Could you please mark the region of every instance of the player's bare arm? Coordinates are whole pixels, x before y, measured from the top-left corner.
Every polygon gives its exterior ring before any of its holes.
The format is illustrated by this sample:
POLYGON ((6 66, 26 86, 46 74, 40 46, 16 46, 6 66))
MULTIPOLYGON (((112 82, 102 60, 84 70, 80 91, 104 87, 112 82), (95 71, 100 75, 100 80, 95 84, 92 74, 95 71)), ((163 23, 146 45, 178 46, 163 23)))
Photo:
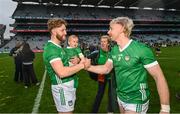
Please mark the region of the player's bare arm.
POLYGON ((163 73, 159 65, 160 64, 158 64, 154 66, 147 69, 147 70, 151 75, 154 79, 156 83, 159 96, 160 96, 161 109, 161 113, 169 113, 170 109, 169 102, 169 91, 167 83, 163 73))
POLYGON ((57 61, 53 61, 51 64, 51 65, 56 73, 60 78, 62 78, 70 76, 84 68, 84 61, 80 61, 80 63, 76 65, 68 67, 66 67, 64 66, 61 60, 55 60, 57 61))
MULTIPOLYGON (((107 74, 112 70, 113 66, 112 62, 108 61, 105 61, 107 62, 103 65, 99 65, 93 66, 95 65, 90 65, 90 67, 85 70, 87 70, 91 72, 93 72, 99 74, 107 74)), ((88 62, 90 61, 89 59, 88 62)), ((87 62, 87 61, 86 60, 86 62, 87 62)), ((85 66, 86 66, 86 65, 85 64, 85 66)))

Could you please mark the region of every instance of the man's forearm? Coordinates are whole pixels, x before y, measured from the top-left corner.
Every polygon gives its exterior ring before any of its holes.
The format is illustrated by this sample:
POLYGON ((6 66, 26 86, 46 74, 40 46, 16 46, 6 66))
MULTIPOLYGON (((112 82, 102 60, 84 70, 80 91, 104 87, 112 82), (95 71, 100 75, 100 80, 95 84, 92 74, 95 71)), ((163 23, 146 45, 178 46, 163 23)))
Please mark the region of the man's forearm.
POLYGON ((162 78, 158 80, 157 83, 157 87, 160 98, 161 105, 162 104, 169 105, 169 91, 166 80, 163 78, 162 78))
POLYGON ((161 112, 170 112, 170 108, 169 97, 169 90, 167 84, 167 83, 164 77, 160 78, 159 78, 156 83, 157 85, 157 89, 159 94, 161 107, 161 112))
POLYGON ((59 72, 61 72, 60 75, 61 78, 68 77, 76 73, 85 67, 84 66, 83 64, 77 64, 77 65, 69 67, 64 67, 62 71, 59 72))
POLYGON ((108 70, 109 69, 104 66, 106 65, 97 65, 95 66, 91 65, 87 70, 91 72, 93 72, 99 74, 105 74, 109 73, 108 70))

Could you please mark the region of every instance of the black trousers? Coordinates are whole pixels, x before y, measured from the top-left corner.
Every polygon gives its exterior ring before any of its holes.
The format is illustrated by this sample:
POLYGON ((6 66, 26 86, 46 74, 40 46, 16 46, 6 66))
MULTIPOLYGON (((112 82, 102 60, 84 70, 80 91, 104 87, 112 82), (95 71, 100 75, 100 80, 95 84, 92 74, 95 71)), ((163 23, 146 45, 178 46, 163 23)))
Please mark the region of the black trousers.
POLYGON ((105 80, 104 84, 103 82, 98 82, 98 89, 97 93, 93 106, 92 113, 97 113, 99 109, 102 99, 104 95, 105 89, 107 82, 109 84, 108 91, 108 103, 107 112, 113 112, 112 103, 112 93, 111 95, 112 91, 111 88, 112 84, 111 86, 111 81, 110 79, 106 80, 105 80))
POLYGON ((15 70, 14 81, 19 82, 19 81, 23 82, 23 77, 22 66, 22 62, 15 62, 15 70))
POLYGON ((23 70, 24 80, 25 86, 30 86, 31 82, 35 84, 38 82, 34 71, 33 64, 28 65, 24 65, 23 63, 23 70))

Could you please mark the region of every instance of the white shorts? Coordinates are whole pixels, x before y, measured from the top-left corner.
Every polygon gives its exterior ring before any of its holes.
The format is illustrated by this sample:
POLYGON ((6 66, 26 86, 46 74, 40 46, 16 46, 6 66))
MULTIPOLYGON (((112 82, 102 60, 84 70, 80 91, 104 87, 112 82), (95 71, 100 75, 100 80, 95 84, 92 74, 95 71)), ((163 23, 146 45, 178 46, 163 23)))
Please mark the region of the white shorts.
POLYGON ((74 110, 74 108, 76 97, 76 88, 74 88, 74 80, 70 80, 72 81, 67 82, 57 85, 51 85, 52 93, 53 97, 56 107, 57 111, 60 112, 70 112, 74 110))
POLYGON ((126 103, 122 101, 118 98, 117 98, 119 106, 122 107, 124 107, 122 108, 126 111, 133 111, 138 113, 145 114, 147 112, 149 104, 149 99, 146 103, 142 104, 132 104, 126 103))

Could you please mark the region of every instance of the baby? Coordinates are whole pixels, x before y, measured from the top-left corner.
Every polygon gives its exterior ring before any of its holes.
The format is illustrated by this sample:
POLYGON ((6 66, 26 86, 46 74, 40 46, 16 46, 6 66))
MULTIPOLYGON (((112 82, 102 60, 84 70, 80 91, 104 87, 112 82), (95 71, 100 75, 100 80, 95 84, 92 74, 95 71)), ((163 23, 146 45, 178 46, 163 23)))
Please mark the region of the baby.
POLYGON ((84 59, 84 55, 82 54, 81 50, 78 46, 78 36, 74 35, 70 35, 68 38, 68 45, 66 49, 65 50, 65 51, 70 59, 69 62, 69 66, 72 66, 73 64, 71 61, 71 59, 77 58, 77 57, 81 59, 81 60, 84 59))

